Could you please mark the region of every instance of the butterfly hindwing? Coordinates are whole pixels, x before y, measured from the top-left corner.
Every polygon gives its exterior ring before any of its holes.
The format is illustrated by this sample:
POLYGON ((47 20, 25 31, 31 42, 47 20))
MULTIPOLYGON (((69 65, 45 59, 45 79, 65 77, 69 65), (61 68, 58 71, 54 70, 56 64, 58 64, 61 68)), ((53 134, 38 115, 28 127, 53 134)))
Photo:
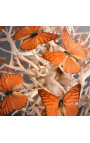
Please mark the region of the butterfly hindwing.
POLYGON ((74 58, 70 57, 67 56, 63 61, 63 68, 65 72, 73 74, 80 72, 81 69, 78 63, 74 58))
POLYGON ((25 50, 31 50, 36 48, 38 44, 38 40, 37 37, 33 37, 35 38, 30 38, 26 40, 20 45, 20 49, 25 50))
POLYGON ((77 116, 79 111, 79 109, 77 105, 73 104, 66 104, 63 108, 63 112, 64 116, 77 116))
MULTIPOLYGON (((20 106, 20 108, 19 109, 23 107, 24 107, 28 100, 28 97, 25 95, 18 92, 14 92, 13 95, 13 97, 20 106)), ((16 108, 16 110, 17 110, 17 109, 16 108)))

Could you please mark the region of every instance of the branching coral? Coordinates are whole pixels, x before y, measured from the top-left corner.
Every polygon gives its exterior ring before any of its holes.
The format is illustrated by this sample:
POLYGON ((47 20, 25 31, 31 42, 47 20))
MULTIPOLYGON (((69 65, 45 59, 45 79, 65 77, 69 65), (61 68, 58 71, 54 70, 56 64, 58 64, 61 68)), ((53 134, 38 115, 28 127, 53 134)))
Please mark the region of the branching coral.
MULTIPOLYGON (((61 31, 63 27, 64 26, 45 26, 40 27, 40 30, 42 30, 45 32, 50 32, 59 35, 59 38, 54 41, 51 41, 45 44, 40 44, 33 50, 28 51, 24 51, 20 49, 17 46, 16 42, 13 37, 18 28, 19 27, 9 26, 11 27, 6 27, 0 32, 1 36, 0 37, 0 42, 3 42, 3 45, 6 40, 10 45, 11 50, 10 51, 5 49, 1 46, 0 45, 0 50, 1 50, 6 53, 10 53, 11 54, 11 58, 9 59, 6 57, 2 57, 2 55, 0 55, 0 62, 1 64, 0 69, 0 73, 7 73, 11 74, 16 73, 22 76, 23 78, 26 74, 30 80, 28 84, 25 80, 19 90, 27 96, 28 96, 28 100, 27 105, 23 108, 19 110, 13 112, 11 115, 15 115, 17 112, 22 115, 29 115, 33 116, 36 115, 41 116, 42 114, 43 109, 45 108, 42 102, 41 98, 38 94, 38 89, 41 88, 47 90, 48 90, 60 98, 62 98, 69 89, 75 85, 79 83, 81 84, 81 90, 80 99, 77 105, 81 109, 79 115, 89 115, 90 106, 89 102, 90 90, 90 81, 88 87, 87 82, 87 77, 89 81, 90 79, 90 49, 89 51, 90 45, 90 40, 89 42, 90 35, 90 31, 86 32, 79 32, 79 26, 73 27, 75 26, 67 26, 65 27, 70 35, 81 45, 83 45, 84 50, 86 50, 87 56, 87 60, 78 60, 79 63, 81 67, 81 71, 77 74, 72 74, 66 73, 63 69, 61 65, 57 67, 53 65, 49 62, 42 58, 42 54, 46 52, 53 51, 64 51, 64 47, 62 41, 61 31), (5 66, 7 69, 7 71, 2 70, 5 66), (85 40, 81 40, 81 37, 85 36, 86 34, 86 37, 82 38, 85 40), (7 62, 7 59, 9 61, 9 65, 7 62), (4 36, 1 35, 4 34, 4 36)), ((1 101, 2 100, 4 95, 5 94, 1 93, 2 97, 1 101)), ((22 44, 22 39, 21 42, 22 44)))

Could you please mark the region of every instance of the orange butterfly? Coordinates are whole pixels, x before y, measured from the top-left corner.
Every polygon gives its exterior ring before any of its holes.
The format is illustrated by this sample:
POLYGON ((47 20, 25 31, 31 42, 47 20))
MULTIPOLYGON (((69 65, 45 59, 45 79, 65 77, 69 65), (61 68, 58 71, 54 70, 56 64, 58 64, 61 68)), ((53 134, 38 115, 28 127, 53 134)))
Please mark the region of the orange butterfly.
POLYGON ((28 98, 28 97, 23 94, 22 94, 18 92, 16 92, 16 91, 22 83, 23 82, 23 78, 21 76, 14 74, 10 75, 8 75, 5 79, 5 76, 1 76, 0 79, 0 91, 4 92, 6 96, 5 97, 2 102, 1 106, 1 110, 0 110, 1 112, 2 110, 1 115, 5 115, 10 113, 14 110, 12 109, 18 110, 25 106, 26 102, 27 104, 28 98))
POLYGON ((66 30, 66 29, 63 28, 62 33, 62 35, 63 43, 66 49, 64 52, 58 51, 54 51, 48 52, 42 55, 43 58, 49 61, 56 66, 58 66, 62 63, 60 62, 63 62, 63 68, 65 72, 73 74, 76 73, 80 72, 81 69, 79 63, 78 65, 77 59, 84 59, 84 61, 87 57, 85 52, 81 45, 80 45, 76 43, 75 43, 74 39, 70 36, 66 30))
POLYGON ((39 26, 29 26, 22 28, 16 32, 15 36, 14 37, 15 40, 24 40, 24 41, 20 46, 21 49, 24 50, 31 50, 36 48, 38 44, 43 44, 55 39, 58 38, 58 35, 51 33, 41 32, 43 33, 38 33, 39 31, 39 26))
POLYGON ((42 89, 38 90, 39 93, 45 106, 46 106, 46 112, 47 116, 62 116, 60 115, 69 116, 77 116, 79 111, 79 109, 77 105, 74 104, 79 101, 80 91, 81 87, 79 83, 78 85, 75 86, 70 89, 66 94, 63 99, 59 100, 55 95, 47 91, 42 89))
POLYGON ((0 26, 0 32, 4 27, 6 26, 0 26))

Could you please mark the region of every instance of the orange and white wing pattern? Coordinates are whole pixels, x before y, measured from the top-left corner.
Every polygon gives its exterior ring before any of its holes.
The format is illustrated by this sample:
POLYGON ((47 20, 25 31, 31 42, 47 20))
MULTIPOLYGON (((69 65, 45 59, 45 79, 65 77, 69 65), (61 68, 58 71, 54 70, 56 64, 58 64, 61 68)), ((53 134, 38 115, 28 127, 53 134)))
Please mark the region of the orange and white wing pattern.
POLYGON ((64 52, 56 51, 50 51, 52 52, 48 52, 42 55, 43 58, 49 61, 56 66, 59 66, 64 59, 65 59, 66 55, 64 52))
POLYGON ((74 104, 79 101, 81 86, 80 84, 79 84, 75 86, 70 89, 66 94, 63 100, 64 103, 63 112, 65 116, 77 116, 79 111, 79 109, 77 105, 74 104))
POLYGON ((70 36, 65 28, 63 28, 62 33, 62 37, 63 43, 65 47, 65 48, 67 51, 68 52, 73 56, 79 59, 86 59, 87 57, 85 52, 81 45, 80 45, 76 43, 75 43, 74 39, 70 36))
POLYGON ((60 116, 61 115, 61 111, 59 107, 59 100, 56 96, 49 92, 45 90, 41 89, 38 90, 38 91, 42 99, 44 106, 46 106, 46 112, 47 116, 60 116))

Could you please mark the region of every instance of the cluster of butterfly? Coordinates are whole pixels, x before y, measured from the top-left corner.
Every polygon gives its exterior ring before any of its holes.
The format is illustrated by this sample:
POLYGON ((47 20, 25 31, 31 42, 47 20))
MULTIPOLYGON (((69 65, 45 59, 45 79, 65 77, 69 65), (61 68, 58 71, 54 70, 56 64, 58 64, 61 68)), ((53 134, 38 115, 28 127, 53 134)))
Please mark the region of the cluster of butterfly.
MULTIPOLYGON (((62 63, 63 63, 62 66, 65 72, 72 74, 74 74, 80 72, 80 66, 78 63, 77 59, 81 59, 85 60, 87 57, 85 50, 82 47, 82 46, 76 43, 75 42, 73 38, 69 35, 65 28, 63 28, 62 33, 62 38, 65 48, 64 52, 58 51, 54 51, 48 52, 42 55, 43 58, 49 61, 56 66, 58 66, 62 63)), ((40 95, 42 99, 44 105, 46 106, 45 113, 48 116, 62 116, 60 115, 69 116, 74 116, 78 115, 79 109, 77 105, 74 104, 79 101, 80 91, 81 87, 80 84, 78 84, 71 88, 66 94, 63 99, 59 100, 56 96, 49 92, 45 90, 41 89, 37 90, 40 95)), ((19 87, 23 82, 23 78, 21 76, 14 74, 10 75, 6 74, 5 76, 1 76, 0 79, 0 91, 4 92, 6 96, 5 97, 1 103, 0 106, 0 115, 6 115, 10 113, 14 110, 18 110, 25 106, 28 100, 28 97, 18 92, 17 91, 19 87)), ((31 50, 36 48, 38 44, 43 44, 48 42, 52 40, 54 40, 58 38, 58 35, 51 33, 43 32, 39 33, 39 26, 30 26, 19 29, 18 31, 17 31, 14 37, 15 40, 23 40, 23 42, 20 46, 20 49, 25 50, 31 50)), ((0 30, 3 30, 1 29, 5 27, 4 26, 0 26, 0 30)))

